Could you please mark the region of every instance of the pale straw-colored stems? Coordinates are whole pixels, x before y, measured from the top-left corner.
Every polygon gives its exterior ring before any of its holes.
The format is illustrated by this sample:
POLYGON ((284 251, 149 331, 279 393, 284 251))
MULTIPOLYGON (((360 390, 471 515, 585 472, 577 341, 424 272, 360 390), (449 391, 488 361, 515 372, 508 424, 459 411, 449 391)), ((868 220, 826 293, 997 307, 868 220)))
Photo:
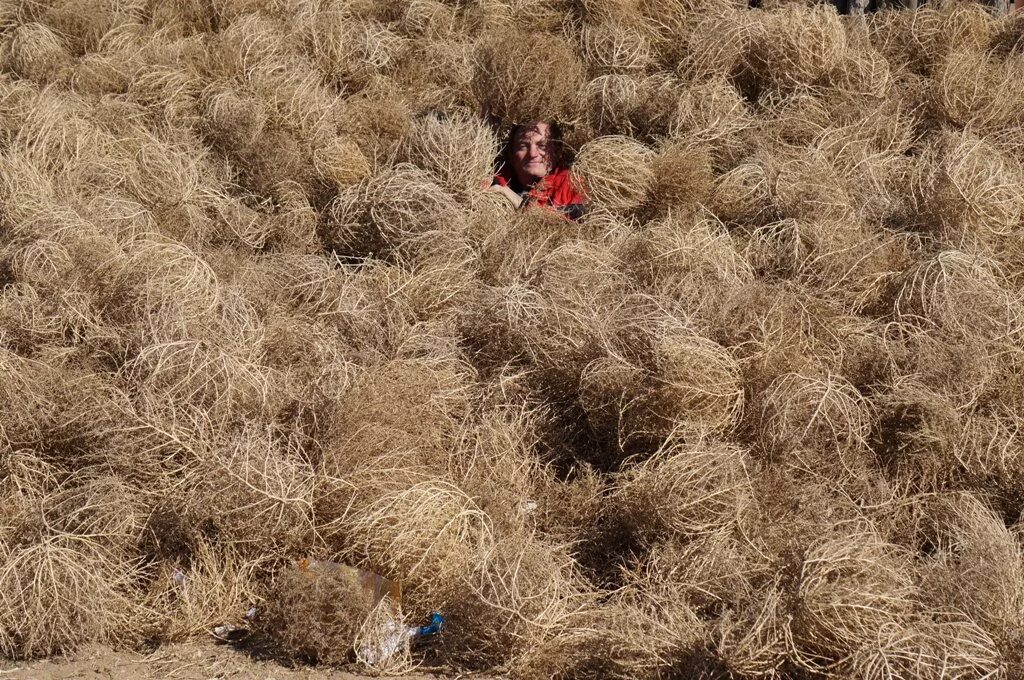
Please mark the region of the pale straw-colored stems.
MULTIPOLYGON (((93 542, 126 557, 133 554, 133 547, 141 537, 145 510, 133 488, 120 478, 112 475, 97 475, 58 487, 42 499, 42 520, 47 530, 54 535, 67 534, 80 541, 93 542)), ((78 477, 85 477, 87 473, 83 471, 78 477)))
POLYGON ((655 178, 650 164, 655 154, 652 149, 628 137, 611 135, 599 138, 586 143, 580 151, 572 170, 574 179, 584 187, 588 196, 595 204, 616 212, 626 213, 642 204, 655 178))
POLYGON ((490 183, 494 160, 498 153, 498 142, 494 133, 476 117, 463 112, 443 117, 428 115, 416 120, 405 143, 405 153, 411 162, 431 173, 438 183, 457 197, 465 198, 479 191, 490 183))
POLYGON ((244 560, 231 546, 216 546, 202 540, 196 542, 187 563, 161 562, 152 573, 151 588, 144 603, 147 609, 139 623, 158 626, 161 636, 170 641, 181 641, 199 638, 207 640, 213 627, 226 623, 241 624, 244 610, 260 599, 256 582, 256 573, 268 569, 269 558, 244 560))
POLYGON ((925 222, 921 227, 931 230, 945 247, 968 249, 972 240, 976 238, 987 244, 1012 232, 1024 215, 1024 175, 1018 163, 1005 156, 989 143, 968 133, 947 133, 935 136, 924 148, 913 170, 911 181, 913 202, 925 222))
POLYGON ((642 32, 627 25, 611 21, 585 25, 580 32, 581 55, 588 64, 612 73, 619 73, 643 71, 650 66, 653 57, 650 45, 642 32))
POLYGON ((371 500, 365 507, 355 508, 346 528, 353 541, 353 548, 379 563, 389 565, 402 578, 419 582, 429 574, 450 565, 476 560, 494 544, 494 538, 490 518, 467 496, 457 486, 438 480, 417 483, 406 489, 386 492, 371 500))
POLYGON ((503 633, 514 639, 527 640, 534 636, 557 631, 583 603, 584 597, 572 578, 572 568, 557 546, 542 544, 534 534, 518 534, 497 541, 486 547, 467 576, 466 584, 475 596, 504 622, 503 633))
POLYGON ((753 677, 774 677, 787 658, 787 637, 784 623, 788 616, 785 612, 785 596, 782 586, 776 579, 761 588, 740 611, 735 614, 731 612, 718 621, 713 633, 721 657, 730 670, 753 677))
POLYGON ((875 680, 896 680, 907 677, 940 677, 961 680, 999 678, 1004 669, 1001 665, 995 641, 983 630, 958 611, 929 611, 913 618, 909 625, 888 624, 878 628, 876 641, 860 650, 842 664, 842 669, 859 677, 875 680))
POLYGON ((66 536, 52 536, 30 546, 0 546, 0 650, 5 656, 19 658, 50 655, 72 648, 83 642, 124 636, 128 617, 132 607, 126 595, 126 587, 136 575, 135 567, 130 563, 118 561, 85 541, 75 541, 66 536))
POLYGON ((115 279, 115 287, 119 280, 126 283, 141 278, 141 284, 138 289, 139 296, 135 301, 138 306, 135 311, 150 313, 163 307, 177 308, 193 318, 213 313, 221 301, 220 292, 215 273, 203 258, 193 250, 184 245, 168 241, 154 234, 138 239, 127 247, 127 260, 115 279))
POLYGON ((581 92, 581 98, 588 110, 592 123, 598 131, 609 134, 620 133, 630 133, 635 132, 632 121, 635 111, 640 104, 640 83, 635 76, 627 74, 608 74, 599 76, 590 81, 581 92))
POLYGON ((885 543, 871 531, 824 539, 812 547, 802 562, 797 599, 796 615, 789 628, 790 640, 796 660, 807 668, 827 668, 854 652, 874 642, 880 629, 887 625, 903 625, 914 609, 916 590, 910 570, 910 557, 894 545, 885 543))
POLYGON ((256 542, 266 546, 276 537, 305 534, 312 531, 312 515, 315 480, 312 467, 300 459, 297 452, 277 446, 275 433, 254 431, 231 443, 229 451, 216 452, 194 469, 197 484, 205 485, 213 478, 219 485, 224 484, 224 491, 219 494, 216 488, 210 488, 207 498, 211 503, 221 496, 228 502, 222 518, 229 523, 237 522, 240 530, 235 538, 238 543, 256 542))
POLYGON ((870 404, 844 377, 832 374, 820 377, 789 373, 779 377, 768 387, 764 400, 762 424, 767 442, 776 450, 783 451, 799 447, 833 451, 840 454, 856 454, 865 450, 871 429, 872 415, 870 404))
POLYGON ((750 493, 751 483, 747 469, 747 456, 740 448, 707 440, 698 440, 694 445, 683 445, 669 441, 657 453, 624 474, 615 495, 635 527, 649 540, 669 535, 686 538, 718 531, 736 521, 744 496, 750 493))
POLYGON ((1019 337, 1024 329, 1024 314, 1020 294, 1009 289, 997 264, 983 256, 952 250, 945 250, 926 260, 922 260, 903 275, 900 288, 893 305, 895 320, 909 323, 926 330, 935 329, 949 334, 954 337, 981 337, 993 342, 1002 342, 1019 337))
POLYGON ((142 390, 139 401, 144 412, 154 414, 164 413, 171 414, 196 408, 203 409, 212 422, 220 422, 240 415, 239 409, 265 404, 267 397, 267 383, 264 374, 245 359, 220 349, 210 348, 202 341, 184 340, 147 347, 122 370, 124 377, 142 390))
POLYGON ((57 80, 65 70, 70 68, 73 58, 63 37, 43 24, 35 23, 27 23, 14 28, 7 33, 6 39, 0 47, 3 61, 7 67, 22 77, 36 81, 43 84, 57 80))

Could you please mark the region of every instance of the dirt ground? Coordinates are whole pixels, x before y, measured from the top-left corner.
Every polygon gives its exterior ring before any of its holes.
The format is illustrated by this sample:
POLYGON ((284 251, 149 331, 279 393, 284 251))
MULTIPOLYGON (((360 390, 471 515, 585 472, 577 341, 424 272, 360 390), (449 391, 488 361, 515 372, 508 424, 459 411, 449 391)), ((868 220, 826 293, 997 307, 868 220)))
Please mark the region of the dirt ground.
MULTIPOLYGON (((342 670, 306 667, 288 668, 274 662, 255 659, 229 646, 205 644, 175 644, 163 646, 148 654, 114 650, 102 647, 88 648, 67 657, 28 662, 16 662, 0 660, 0 680, 165 680, 228 680, 232 679, 273 680, 362 680, 371 677, 342 670)), ((488 680, 483 676, 471 676, 431 672, 403 676, 398 680, 448 680, 472 677, 478 680, 488 680)))

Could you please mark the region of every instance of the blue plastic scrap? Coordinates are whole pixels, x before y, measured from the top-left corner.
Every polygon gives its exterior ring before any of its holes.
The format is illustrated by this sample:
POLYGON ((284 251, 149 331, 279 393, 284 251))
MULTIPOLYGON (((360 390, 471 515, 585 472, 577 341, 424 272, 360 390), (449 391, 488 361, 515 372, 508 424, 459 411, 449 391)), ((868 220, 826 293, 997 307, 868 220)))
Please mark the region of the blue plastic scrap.
POLYGON ((444 626, 445 622, 443 615, 438 612, 432 612, 429 625, 421 626, 418 631, 417 637, 424 637, 436 634, 441 631, 444 626))

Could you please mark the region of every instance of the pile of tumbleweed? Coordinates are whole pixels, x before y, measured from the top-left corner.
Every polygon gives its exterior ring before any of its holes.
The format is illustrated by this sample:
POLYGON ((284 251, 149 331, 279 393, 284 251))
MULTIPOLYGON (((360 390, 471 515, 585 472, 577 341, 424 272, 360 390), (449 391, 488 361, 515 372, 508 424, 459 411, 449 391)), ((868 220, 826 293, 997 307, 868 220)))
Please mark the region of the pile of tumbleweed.
POLYGON ((1014 677, 1024 672, 1024 19, 993 19, 977 4, 842 19, 829 7, 774 1, 755 11, 731 0, 28 0, 3 6, 0 42, 0 655, 45 656, 89 642, 136 646, 197 636, 257 605, 268 641, 300 659, 343 663, 362 621, 343 589, 294 577, 293 562, 304 557, 348 562, 403 582, 406 613, 445 612, 450 624, 433 651, 446 665, 533 677, 1014 677), (542 210, 514 211, 485 187, 507 126, 539 116, 561 120, 591 207, 579 223, 542 210))

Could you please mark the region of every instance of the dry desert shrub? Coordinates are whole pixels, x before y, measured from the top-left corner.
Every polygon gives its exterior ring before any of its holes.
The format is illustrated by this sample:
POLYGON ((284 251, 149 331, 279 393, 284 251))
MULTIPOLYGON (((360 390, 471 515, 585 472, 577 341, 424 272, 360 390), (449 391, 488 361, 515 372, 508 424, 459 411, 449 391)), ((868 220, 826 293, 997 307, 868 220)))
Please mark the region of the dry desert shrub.
POLYGON ((284 568, 278 575, 272 589, 259 613, 261 630, 288 655, 302 661, 337 665, 349 661, 355 637, 374 606, 372 594, 353 577, 344 565, 335 570, 331 562, 313 561, 306 565, 284 568))
POLYGON ((396 86, 409 106, 416 111, 450 111, 454 113, 459 109, 475 110, 477 106, 472 86, 474 43, 467 39, 437 39, 415 41, 404 53, 396 66, 394 78, 396 86))
POLYGON ((974 621, 955 613, 936 610, 912 617, 911 622, 903 626, 890 626, 881 630, 873 643, 857 651, 840 666, 844 670, 860 677, 887 679, 911 675, 924 677, 937 675, 954 678, 964 678, 998 674, 1001 669, 995 642, 974 621))
POLYGON ((614 74, 599 75, 584 86, 580 96, 585 115, 589 125, 600 135, 632 134, 635 132, 633 121, 642 103, 643 95, 643 84, 636 76, 629 74, 614 74))
POLYGON ((247 261, 240 269, 239 282, 250 297, 250 302, 260 309, 271 308, 276 304, 293 313, 323 322, 337 329, 351 341, 374 333, 372 327, 382 320, 376 317, 376 301, 369 298, 359 278, 336 268, 330 260, 314 255, 284 254, 260 261, 247 261))
POLYGON ((359 489, 345 516, 336 523, 344 526, 351 556, 359 556, 375 569, 403 581, 409 608, 441 608, 448 617, 450 630, 460 632, 446 643, 446 653, 465 662, 498 664, 520 652, 536 636, 557 628, 581 594, 571 574, 569 561, 554 548, 521 531, 496 541, 489 516, 456 486, 434 477, 406 486, 393 475, 382 475, 379 463, 358 473, 360 477, 349 477, 359 489))
POLYGON ((992 20, 984 7, 951 4, 845 22, 828 6, 773 1, 754 11, 736 0, 518 0, 495 2, 238 0, 159 2, 61 0, 0 8, 0 402, 0 655, 39 657, 94 642, 131 646, 200 637, 257 603, 264 616, 258 632, 287 657, 339 665, 358 657, 376 616, 399 616, 390 602, 375 609, 328 573, 289 568, 292 559, 325 554, 403 581, 403 612, 446 614, 450 632, 400 661, 433 657, 455 669, 532 677, 1015 677, 1021 674, 1021 506, 1022 310, 1018 289, 1024 262, 1019 19, 992 20), (591 208, 578 222, 545 210, 515 210, 502 196, 482 190, 492 174, 499 131, 539 118, 561 121, 591 208))
POLYGON ((520 309, 508 310, 522 316, 509 318, 510 328, 519 337, 527 356, 537 365, 553 370, 552 380, 567 382, 557 389, 567 389, 589 362, 611 350, 642 352, 644 338, 649 337, 648 324, 655 311, 648 299, 631 291, 627 279, 617 268, 614 254, 604 246, 591 243, 570 241, 556 249, 540 263, 533 286, 519 303, 520 309))
POLYGON ((497 393, 490 398, 497 403, 486 408, 477 421, 466 425, 459 434, 458 442, 446 464, 447 472, 476 499, 481 508, 493 518, 501 530, 525 526, 539 517, 535 513, 551 511, 538 505, 549 500, 543 496, 550 485, 557 483, 547 466, 535 455, 540 436, 540 415, 525 404, 503 403, 510 400, 497 393))
POLYGON ((4 361, 11 369, 1 384, 9 405, 0 420, 0 431, 4 440, 13 451, 22 450, 32 453, 64 473, 72 471, 106 469, 138 481, 160 473, 160 463, 144 446, 146 435, 124 426, 139 424, 126 394, 117 389, 106 376, 60 364, 57 360, 17 358, 5 351, 4 361))
POLYGON ((710 78, 734 75, 742 63, 744 53, 749 43, 752 26, 745 6, 730 0, 715 0, 692 2, 688 0, 646 0, 639 5, 645 21, 642 25, 648 33, 657 64, 667 69, 673 69, 683 78, 697 82, 710 78))
POLYGON ((0 484, 2 516, 0 523, 0 537, 6 546, 16 546, 34 543, 43 535, 45 528, 40 508, 42 500, 50 490, 58 485, 61 471, 55 466, 43 460, 26 449, 15 450, 8 446, 0 460, 0 469, 3 473, 3 480, 0 484))
POLYGON ((1002 341, 992 342, 981 336, 958 336, 933 333, 908 333, 904 342, 909 355, 898 362, 899 370, 946 397, 960 412, 967 413, 983 404, 986 412, 996 412, 1000 407, 1014 403, 1012 377, 1014 370, 1014 356, 1017 351, 1015 343, 1002 341))
POLYGON ((137 409, 149 417, 166 420, 170 426, 190 412, 196 418, 213 426, 240 418, 243 414, 259 409, 264 401, 267 387, 266 376, 253 362, 227 347, 211 347, 202 341, 193 340, 163 343, 146 347, 121 370, 124 378, 138 386, 137 409))
POLYGON ((991 40, 992 22, 983 5, 971 3, 949 3, 935 9, 925 9, 919 13, 891 12, 880 12, 873 15, 870 22, 871 43, 897 67, 905 66, 918 73, 927 75, 947 54, 964 50, 984 51, 991 40))
POLYGON ((464 214, 455 204, 450 194, 435 183, 427 172, 409 164, 400 164, 343 189, 327 208, 326 222, 321 227, 321 236, 326 246, 344 255, 355 257, 385 256, 411 238, 432 230, 458 230, 464 214))
POLYGON ((592 136, 627 135, 645 142, 655 142, 671 131, 676 107, 676 100, 686 91, 687 85, 679 78, 663 73, 648 75, 628 72, 599 75, 588 82, 579 95, 585 124, 580 130, 572 130, 573 135, 570 140, 584 143, 592 136))
POLYGON ((1011 13, 996 20, 990 45, 993 51, 998 54, 1012 54, 1024 51, 1024 44, 1021 39, 1024 35, 1024 29, 1020 17, 1011 13))
POLYGON ((441 40, 451 38, 458 30, 458 22, 457 9, 437 0, 411 0, 399 24, 404 34, 411 37, 427 37, 441 40))
POLYGON ((910 380, 904 380, 894 386, 892 393, 879 397, 880 417, 874 437, 877 441, 876 452, 880 459, 923 489, 963 488, 991 492, 993 500, 1004 513, 1013 513, 1021 481, 1020 468, 1021 449, 1018 432, 1010 415, 1001 409, 991 416, 962 411, 960 402, 910 380))
POLYGON ((803 460, 800 451, 794 451, 772 465, 760 465, 750 473, 752 489, 751 501, 740 507, 737 516, 736 538, 748 560, 750 573, 780 579, 781 587, 790 589, 796 585, 796 577, 800 572, 802 560, 812 546, 831 538, 840 539, 845 534, 879 530, 865 508, 875 512, 890 510, 893 493, 882 480, 878 489, 867 495, 856 483, 861 481, 845 470, 835 470, 834 454, 803 460))
POLYGON ((33 356, 39 346, 60 341, 63 335, 63 325, 59 316, 53 316, 54 308, 45 301, 41 294, 41 289, 26 283, 7 284, 4 296, 0 300, 0 317, 6 325, 15 329, 8 332, 5 343, 7 347, 24 356, 33 356))
POLYGON ((586 24, 580 30, 580 54, 586 64, 597 74, 643 72, 651 65, 652 59, 651 47, 645 35, 639 29, 617 22, 607 21, 593 24, 586 24))
POLYGON ((1022 476, 1021 456, 1024 451, 1021 446, 1020 435, 1011 413, 1001 409, 989 416, 976 416, 966 426, 966 441, 956 461, 964 476, 979 489, 991 484, 995 485, 995 496, 1001 500, 1018 498, 1021 485, 1024 480, 1022 476))
MULTIPOLYGON (((630 119, 633 129, 632 135, 647 142, 654 142, 671 133, 678 100, 687 86, 681 79, 663 72, 656 73, 638 78, 636 104, 630 111, 630 119)), ((608 114, 611 119, 616 118, 616 112, 609 109, 608 114)))
POLYGON ((208 540, 196 537, 185 554, 174 555, 159 563, 149 574, 148 590, 145 596, 145 610, 137 614, 136 625, 147 634, 172 641, 184 641, 208 637, 213 627, 225 623, 242 624, 242 614, 258 599, 258 588, 255 575, 260 565, 256 562, 243 560, 230 546, 213 546, 208 540))
POLYGON ((1005 522, 981 498, 969 493, 957 492, 907 499, 892 518, 896 538, 910 549, 919 551, 922 597, 931 607, 962 612, 984 630, 1004 653, 1019 644, 1021 600, 1024 595, 1024 577, 1021 572, 1020 544, 1006 527, 1005 522))
POLYGON ((140 68, 130 83, 126 95, 127 101, 141 105, 175 123, 191 125, 197 123, 200 115, 200 98, 204 84, 204 78, 189 61, 200 62, 208 56, 202 52, 202 44, 196 41, 188 41, 140 68))
POLYGON ((769 195, 774 213, 781 218, 809 218, 818 219, 829 217, 841 219, 851 217, 854 212, 852 199, 841 178, 825 156, 815 150, 788 153, 780 148, 776 153, 765 156, 764 163, 770 184, 769 195))
POLYGON ((679 97, 669 125, 672 137, 693 141, 710 147, 716 168, 730 165, 746 150, 744 135, 755 123, 747 104, 730 82, 720 77, 691 85, 679 97))
POLYGON ((313 531, 314 469, 271 430, 261 432, 250 426, 229 441, 217 442, 199 451, 201 457, 189 463, 180 474, 184 484, 183 491, 169 491, 168 495, 181 494, 187 499, 182 502, 186 512, 216 530, 221 545, 230 546, 241 555, 258 555, 277 550, 296 551, 310 544, 313 531))
POLYGON ((363 479, 347 518, 341 519, 351 555, 360 557, 382 573, 392 575, 408 585, 422 607, 445 606, 444 598, 456 595, 447 591, 479 563, 495 541, 490 517, 479 508, 476 503, 457 487, 439 480, 421 482, 405 488, 396 487, 394 483, 377 483, 378 491, 373 493, 372 481, 363 479))
POLYGON ((751 22, 751 37, 745 61, 759 87, 784 90, 802 86, 814 86, 822 83, 838 65, 844 62, 849 49, 847 35, 839 18, 832 8, 824 6, 803 7, 788 5, 766 14, 761 22, 751 22))
POLYGON ((904 191, 910 172, 911 163, 904 153, 911 146, 906 130, 911 121, 896 107, 888 108, 882 107, 865 118, 842 127, 829 129, 821 133, 814 142, 842 179, 857 219, 872 224, 897 225, 908 220, 910 202, 904 191), (880 125, 873 125, 876 120, 888 121, 880 125))
POLYGON ((729 430, 739 418, 743 403, 743 392, 739 380, 739 369, 732 357, 720 346, 689 329, 677 328, 662 332, 655 340, 646 366, 636 366, 615 355, 590 362, 580 376, 580 400, 590 424, 596 431, 613 437, 618 447, 627 452, 659 447, 664 441, 678 435, 729 430))
POLYGON ((702 322, 708 318, 708 306, 715 306, 727 290, 753 282, 753 272, 747 260, 743 258, 736 241, 720 222, 706 214, 699 214, 695 220, 678 213, 662 219, 647 223, 642 231, 624 241, 620 248, 619 256, 626 270, 646 290, 664 301, 674 303, 686 315, 702 322))
POLYGON ((394 162, 400 147, 412 124, 412 115, 408 105, 401 99, 388 93, 383 93, 377 96, 362 95, 345 100, 342 110, 342 120, 339 126, 343 132, 351 136, 368 160, 375 171, 379 171, 394 162))
POLYGON ((829 451, 841 457, 856 456, 866 448, 872 417, 869 404, 850 383, 838 376, 828 375, 821 377, 791 373, 779 377, 768 387, 764 396, 761 431, 768 449, 779 451, 805 448, 810 450, 829 451))
POLYGON ((212 32, 220 20, 222 15, 211 6, 204 5, 196 0, 189 0, 179 3, 158 3, 150 8, 150 21, 153 29, 170 36, 183 37, 208 31, 212 32))
POLYGON ((622 474, 614 497, 609 501, 617 506, 617 512, 627 515, 626 523, 647 545, 668 537, 686 538, 715 533, 736 521, 737 510, 751 491, 747 455, 741 448, 708 440, 699 439, 692 444, 668 443, 644 462, 622 474))
POLYGON ((564 546, 543 540, 532 533, 516 532, 497 540, 478 563, 458 584, 455 597, 448 599, 452 631, 462 631, 461 639, 452 636, 443 650, 461 663, 508 664, 514 668, 518 660, 535 648, 540 642, 569 627, 593 602, 593 593, 578 572, 578 567, 564 546))
POLYGON ((324 179, 341 186, 354 184, 367 177, 371 172, 370 163, 356 142, 350 136, 339 136, 326 145, 315 150, 313 160, 315 169, 324 179))
POLYGON ((575 54, 566 42, 557 36, 536 32, 503 31, 482 36, 478 45, 473 80, 474 92, 480 106, 492 116, 506 124, 526 123, 541 119, 571 121, 576 118, 576 100, 583 81, 583 69, 575 54))
POLYGON ((915 480, 915 484, 927 489, 942 487, 951 477, 950 460, 958 458, 964 444, 964 417, 957 408, 957 404, 948 396, 931 388, 910 376, 895 379, 887 391, 879 394, 873 400, 879 417, 872 433, 872 446, 881 466, 895 476, 915 480))
POLYGON ((802 562, 794 614, 790 626, 791 643, 798 663, 812 669, 824 668, 874 643, 880 631, 901 627, 913 612, 916 593, 909 554, 895 545, 889 544, 873 533, 852 533, 821 541, 809 549, 802 562))
POLYGON ((848 58, 830 78, 829 87, 847 97, 855 97, 870 101, 882 102, 897 92, 896 77, 899 72, 892 66, 883 54, 871 45, 868 35, 864 32, 853 30, 848 32, 848 58))
POLYGON ((106 54, 102 53, 93 53, 83 57, 76 65, 69 79, 69 86, 78 93, 96 95, 125 93, 140 65, 128 55, 121 53, 106 54))
POLYGON ((374 672, 387 675, 398 675, 412 671, 415 667, 411 657, 411 640, 405 636, 395 650, 394 633, 407 625, 400 604, 387 595, 374 606, 354 637, 353 644, 356 660, 365 667, 372 668, 374 672))
POLYGON ((494 160, 498 154, 498 144, 493 131, 474 116, 463 113, 458 113, 450 116, 427 115, 417 120, 410 131, 404 155, 409 162, 431 173, 439 185, 453 195, 462 198, 470 196, 489 184, 493 171, 494 160))
POLYGON ((983 135, 1021 124, 1021 83, 1018 66, 1020 58, 1004 60, 978 52, 951 53, 936 68, 930 98, 934 118, 943 123, 983 135))
POLYGON ((1 48, 3 56, 4 68, 24 78, 43 84, 60 80, 72 66, 73 58, 60 33, 43 24, 31 23, 18 26, 8 33, 1 48))
MULTIPOLYGON (((146 339, 158 341, 178 338, 147 332, 165 321, 196 321, 213 318, 222 299, 215 275, 207 262, 189 247, 164 237, 150 238, 143 237, 132 241, 119 253, 115 250, 112 258, 98 262, 98 277, 89 282, 94 288, 89 291, 95 304, 106 318, 126 326, 134 326, 146 339), (151 314, 159 309, 164 315, 151 314)), ((98 239, 80 245, 108 246, 98 239)))
POLYGON ((773 583, 754 594, 732 610, 728 610, 716 623, 713 636, 717 656, 723 666, 732 672, 749 677, 770 677, 778 673, 787 660, 786 632, 781 624, 784 598, 781 585, 773 583))
POLYGON ((771 284, 756 281, 728 289, 723 303, 716 309, 708 323, 712 338, 731 350, 741 367, 748 405, 746 413, 757 413, 758 399, 771 382, 788 372, 809 375, 820 375, 837 370, 842 361, 841 323, 835 311, 805 288, 788 284, 771 284))
POLYGON ((946 133, 933 138, 918 157, 912 179, 914 202, 921 228, 934 236, 949 247, 962 248, 973 238, 989 241, 1007 234, 1016 227, 1024 210, 1024 186, 1018 165, 985 142, 969 133, 946 133))
POLYGON ((324 465, 329 473, 343 476, 346 471, 361 467, 379 457, 400 454, 407 457, 411 466, 418 464, 436 465, 447 458, 447 448, 458 434, 458 427, 469 407, 471 375, 464 365, 451 361, 408 358, 381 363, 357 374, 340 396, 325 433, 324 465))
POLYGON ((986 257, 956 250, 943 250, 932 257, 920 260, 894 280, 896 293, 892 307, 893 319, 927 330, 936 329, 950 339, 975 337, 992 342, 1000 342, 1018 336, 1021 326, 1019 294, 1009 288, 998 266, 986 257))
POLYGON ((147 509, 137 490, 124 479, 116 476, 83 470, 76 475, 73 482, 67 482, 48 493, 41 499, 41 518, 48 532, 79 537, 87 540, 114 555, 133 556, 139 543, 147 509))
MULTIPOLYGON (((746 618, 751 606, 758 608, 765 604, 758 596, 762 591, 770 600, 772 571, 761 555, 752 549, 737 528, 734 516, 725 521, 718 530, 662 541, 654 544, 646 558, 645 567, 649 579, 660 584, 660 589, 674 591, 676 598, 683 600, 701 617, 712 622, 722 637, 746 636, 747 632, 739 632, 743 624, 734 617, 746 618)), ((751 500, 740 495, 750 491, 749 480, 740 479, 736 489, 717 499, 709 498, 705 504, 710 507, 730 497, 742 503, 733 508, 728 508, 728 501, 718 509, 731 513, 743 513, 751 500)), ((750 460, 741 456, 733 461, 745 464, 743 475, 750 474, 750 460)), ((743 646, 734 638, 732 647, 738 656, 745 654, 737 648, 743 646)), ((722 450, 723 444, 712 445, 722 450)))
POLYGON ((675 660, 700 644, 703 626, 696 614, 670 585, 657 580, 651 569, 629 574, 629 582, 604 601, 587 605, 573 615, 559 631, 551 633, 517 660, 516 677, 568 677, 655 678, 674 666, 675 660))
POLYGON ((659 150, 650 166, 655 177, 647 200, 651 207, 647 211, 658 214, 689 209, 706 204, 712 187, 712 158, 706 149, 689 141, 677 141, 668 143, 659 150))
POLYGON ((405 40, 379 21, 356 19, 337 9, 328 9, 302 18, 308 24, 302 28, 300 34, 307 50, 313 61, 329 82, 342 89, 358 91, 368 86, 375 76, 386 73, 393 67, 405 45, 405 40))
POLYGON ((810 221, 786 219, 756 229, 751 232, 744 249, 747 260, 757 275, 769 279, 792 279, 814 287, 825 297, 834 300, 845 308, 860 311, 872 305, 883 294, 886 284, 902 272, 910 257, 905 243, 895 238, 881 238, 868 226, 855 221, 835 220, 810 221))
POLYGON ((627 137, 621 136, 607 136, 595 139, 582 147, 573 166, 573 176, 578 185, 584 187, 588 198, 597 206, 619 213, 628 213, 637 208, 646 200, 648 192, 655 179, 653 165, 654 153, 652 149, 627 137))
POLYGON ((0 601, 0 648, 8 658, 28 658, 51 655, 72 649, 82 643, 130 639, 128 622, 136 604, 129 589, 138 571, 138 565, 106 552, 87 537, 55 533, 29 545, 3 545, 0 549, 0 601))
POLYGON ((717 177, 709 201, 709 209, 719 219, 727 225, 757 225, 772 221, 769 175, 764 166, 751 159, 734 167, 717 177))
POLYGON ((226 152, 237 152, 254 141, 269 123, 270 112, 266 102, 260 100, 252 93, 237 89, 226 83, 209 85, 203 94, 207 132, 215 143, 223 145, 226 152))
POLYGON ((453 320, 465 310, 455 303, 462 297, 469 297, 479 284, 479 269, 478 256, 471 238, 463 232, 437 230, 429 232, 408 242, 397 254, 399 272, 394 277, 392 285, 396 293, 394 303, 413 324, 420 321, 427 322, 437 319, 453 320), (408 280, 410 285, 406 289, 402 280, 408 280))
POLYGON ((674 329, 660 336, 654 346, 652 378, 645 387, 650 391, 638 397, 643 409, 650 413, 641 416, 640 432, 649 431, 664 436, 679 428, 690 428, 709 431, 727 431, 738 419, 743 406, 743 393, 739 367, 731 355, 720 345, 694 332, 674 329))
POLYGON ((136 22, 141 18, 141 8, 138 3, 131 1, 107 0, 100 3, 91 3, 84 0, 63 0, 59 2, 50 3, 44 8, 32 8, 28 11, 35 15, 34 20, 40 21, 65 37, 74 53, 79 55, 96 50, 105 34, 115 27, 136 22))

